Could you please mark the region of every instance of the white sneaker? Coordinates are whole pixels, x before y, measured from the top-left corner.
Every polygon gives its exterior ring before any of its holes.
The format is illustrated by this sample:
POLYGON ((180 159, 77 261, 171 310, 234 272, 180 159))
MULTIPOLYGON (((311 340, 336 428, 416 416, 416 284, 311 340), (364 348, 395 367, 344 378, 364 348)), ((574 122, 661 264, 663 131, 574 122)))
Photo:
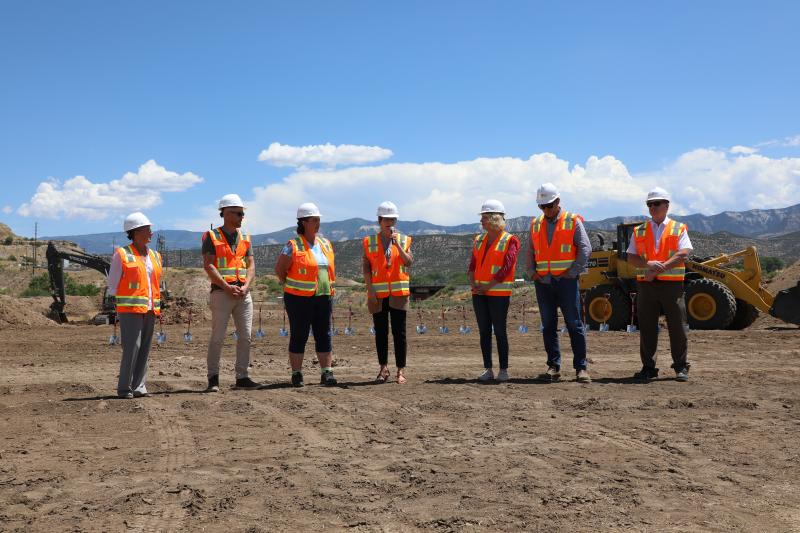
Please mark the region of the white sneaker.
POLYGON ((484 382, 493 381, 494 379, 494 374, 492 368, 487 368, 489 369, 485 369, 483 373, 477 378, 479 382, 484 382))
POLYGON ((505 382, 509 381, 509 375, 507 369, 500 369, 500 370, 497 377, 497 381, 501 382, 505 382))

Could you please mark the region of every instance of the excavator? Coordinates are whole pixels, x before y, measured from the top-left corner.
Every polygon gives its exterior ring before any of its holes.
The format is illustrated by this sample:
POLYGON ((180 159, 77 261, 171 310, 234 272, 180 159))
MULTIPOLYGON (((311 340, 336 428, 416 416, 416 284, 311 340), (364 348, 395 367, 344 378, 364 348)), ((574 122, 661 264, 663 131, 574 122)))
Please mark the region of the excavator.
MULTIPOLYGON (((66 302, 64 276, 64 261, 67 260, 95 270, 107 277, 110 269, 110 262, 103 257, 86 253, 82 251, 60 247, 51 241, 48 245, 46 253, 51 294, 54 300, 50 307, 49 317, 59 323, 64 323, 68 321, 65 311, 66 302)), ((107 289, 104 289, 100 312, 91 321, 96 324, 112 324, 116 322, 116 311, 114 297, 107 294, 107 289)), ((170 295, 162 278, 161 286, 162 309, 166 308, 170 295)))
MULTIPOLYGON (((744 329, 751 325, 762 311, 785 322, 800 325, 800 280, 796 286, 773 295, 763 287, 759 256, 754 245, 738 252, 703 258, 691 257, 686 263, 684 295, 689 329, 744 329), (730 265, 741 261, 741 268, 733 269, 730 265)), ((636 269, 626 261, 628 245, 637 223, 618 224, 616 239, 608 250, 600 234, 600 246, 592 250, 588 265, 588 271, 579 279, 584 302, 585 321, 591 329, 623 330, 636 322, 634 306, 636 289, 636 269)))

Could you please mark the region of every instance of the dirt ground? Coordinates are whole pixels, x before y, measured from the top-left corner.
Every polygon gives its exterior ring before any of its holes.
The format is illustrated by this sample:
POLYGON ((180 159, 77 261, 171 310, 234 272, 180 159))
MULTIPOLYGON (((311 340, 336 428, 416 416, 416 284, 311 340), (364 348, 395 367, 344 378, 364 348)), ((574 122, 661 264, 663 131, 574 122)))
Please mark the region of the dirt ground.
POLYGON ((207 323, 195 328, 192 343, 183 342, 184 325, 166 325, 167 343, 153 349, 148 382, 151 398, 118 400, 113 396, 121 348, 107 344, 111 326, 4 325, 0 332, 0 531, 195 531, 258 532, 322 530, 385 531, 600 531, 800 531, 800 330, 766 318, 747 331, 690 332, 691 382, 679 383, 671 379, 665 338, 660 353, 663 380, 636 385, 627 378, 639 368, 637 334, 590 332, 593 384, 580 385, 569 371, 565 382, 547 385, 534 380, 546 361, 536 322, 526 336, 516 331, 518 319, 511 322, 511 383, 479 386, 474 379, 482 368, 477 333, 440 335, 437 331, 417 336, 410 316, 409 384, 372 384, 377 365, 365 315, 357 315, 357 335, 334 338, 339 387, 328 389, 316 385, 317 368, 308 357, 305 389, 287 388, 286 338, 278 336, 280 313, 265 313, 265 338, 254 338, 252 376, 269 384, 260 391, 231 391, 233 377, 233 340, 226 340, 221 392, 204 394, 207 323))

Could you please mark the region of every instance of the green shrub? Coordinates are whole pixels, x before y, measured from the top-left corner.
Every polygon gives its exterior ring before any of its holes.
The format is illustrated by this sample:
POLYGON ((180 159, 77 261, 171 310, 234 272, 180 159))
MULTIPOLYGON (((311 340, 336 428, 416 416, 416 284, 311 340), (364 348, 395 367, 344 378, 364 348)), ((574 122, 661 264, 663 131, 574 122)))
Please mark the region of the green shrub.
POLYGON ((761 267, 763 272, 767 274, 783 269, 785 265, 784 261, 777 257, 766 256, 760 258, 761 267))
POLYGON ((13 236, 10 235, 6 237, 3 242, 4 245, 9 245, 13 244, 14 241, 13 236))
POLYGON ((21 293, 21 297, 25 297, 46 296, 50 294, 49 279, 48 274, 44 273, 34 277, 30 280, 27 288, 21 293))
MULTIPOLYGON (((50 295, 50 288, 49 277, 46 272, 32 278, 27 287, 20 296, 25 297, 46 296, 50 295)), ((100 293, 100 289, 92 284, 82 284, 78 283, 65 272, 64 279, 65 289, 66 295, 75 296, 94 296, 100 293)))
POLYGON ((256 285, 260 288, 264 289, 268 294, 273 294, 275 295, 283 293, 283 287, 277 279, 265 277, 257 280, 256 285))

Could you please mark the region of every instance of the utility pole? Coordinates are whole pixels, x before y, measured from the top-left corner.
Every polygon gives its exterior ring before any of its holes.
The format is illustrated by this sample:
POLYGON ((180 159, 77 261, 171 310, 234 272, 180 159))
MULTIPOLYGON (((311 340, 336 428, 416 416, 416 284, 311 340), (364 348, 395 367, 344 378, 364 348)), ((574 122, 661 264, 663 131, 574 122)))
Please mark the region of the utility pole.
POLYGON ((36 263, 37 249, 38 227, 38 222, 35 222, 34 238, 33 243, 33 251, 32 256, 33 260, 32 265, 32 274, 35 278, 36 263))

